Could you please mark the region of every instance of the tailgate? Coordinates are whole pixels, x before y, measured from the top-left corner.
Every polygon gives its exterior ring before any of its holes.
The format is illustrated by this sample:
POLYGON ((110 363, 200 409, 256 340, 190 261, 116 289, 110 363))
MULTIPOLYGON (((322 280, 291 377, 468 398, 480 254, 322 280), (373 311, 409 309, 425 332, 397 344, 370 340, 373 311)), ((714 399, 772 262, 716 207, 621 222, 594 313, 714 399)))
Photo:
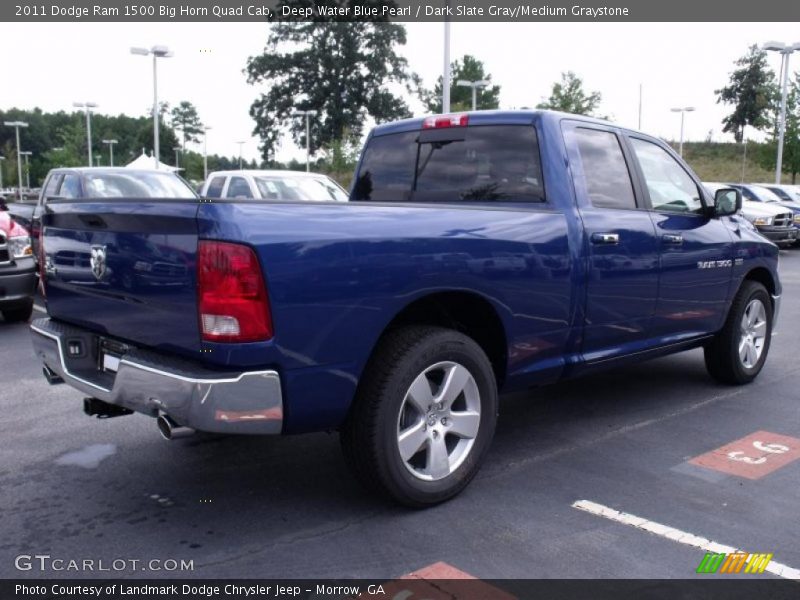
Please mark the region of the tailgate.
POLYGON ((115 199, 99 201, 56 201, 48 203, 48 212, 43 217, 47 307, 51 317, 139 345, 194 355, 201 348, 197 312, 195 260, 198 240, 197 219, 198 203, 193 200, 136 201, 115 199))

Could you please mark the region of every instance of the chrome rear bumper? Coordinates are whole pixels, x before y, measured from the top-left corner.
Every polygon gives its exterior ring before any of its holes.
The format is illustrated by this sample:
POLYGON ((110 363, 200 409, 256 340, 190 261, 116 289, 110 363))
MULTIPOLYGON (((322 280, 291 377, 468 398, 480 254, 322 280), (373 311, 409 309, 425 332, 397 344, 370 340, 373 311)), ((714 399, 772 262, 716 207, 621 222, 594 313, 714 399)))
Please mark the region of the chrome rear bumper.
POLYGON ((278 373, 273 370, 238 372, 222 372, 212 371, 193 362, 141 349, 131 349, 120 358, 116 372, 98 370, 97 335, 89 331, 45 318, 31 322, 32 342, 36 356, 50 369, 72 387, 95 398, 151 416, 167 415, 179 424, 199 431, 252 434, 280 434, 282 429, 283 415, 282 389, 278 373), (68 344, 81 350, 79 357, 69 355, 64 351, 68 344))

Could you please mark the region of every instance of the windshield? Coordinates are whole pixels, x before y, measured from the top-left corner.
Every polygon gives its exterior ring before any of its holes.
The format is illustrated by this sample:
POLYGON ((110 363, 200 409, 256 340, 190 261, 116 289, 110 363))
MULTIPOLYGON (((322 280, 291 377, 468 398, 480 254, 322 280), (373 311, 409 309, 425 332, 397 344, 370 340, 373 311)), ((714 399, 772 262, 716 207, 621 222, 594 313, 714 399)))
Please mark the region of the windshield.
POLYGON ((338 184, 326 177, 317 177, 281 175, 273 176, 257 176, 255 181, 262 199, 273 200, 304 201, 348 201, 348 195, 338 184))
POLYGON ((750 186, 753 193, 760 201, 765 202, 780 202, 781 200, 778 196, 766 188, 759 186, 750 186))
POLYGON ((129 174, 124 172, 90 173, 84 175, 86 196, 90 198, 111 198, 115 197, 128 198, 195 198, 196 195, 189 185, 177 176, 171 173, 164 173, 133 171, 129 174))

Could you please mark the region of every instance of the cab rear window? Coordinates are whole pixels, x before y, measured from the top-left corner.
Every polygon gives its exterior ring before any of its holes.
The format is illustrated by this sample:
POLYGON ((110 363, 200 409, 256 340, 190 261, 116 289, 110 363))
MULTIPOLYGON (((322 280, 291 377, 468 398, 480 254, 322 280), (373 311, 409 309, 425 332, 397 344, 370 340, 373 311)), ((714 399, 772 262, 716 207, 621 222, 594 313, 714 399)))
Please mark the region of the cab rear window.
POLYGON ((352 190, 351 199, 357 201, 402 202, 544 202, 544 194, 537 136, 533 126, 500 125, 496 126, 474 126, 438 131, 431 135, 425 130, 373 137, 367 146, 352 190))

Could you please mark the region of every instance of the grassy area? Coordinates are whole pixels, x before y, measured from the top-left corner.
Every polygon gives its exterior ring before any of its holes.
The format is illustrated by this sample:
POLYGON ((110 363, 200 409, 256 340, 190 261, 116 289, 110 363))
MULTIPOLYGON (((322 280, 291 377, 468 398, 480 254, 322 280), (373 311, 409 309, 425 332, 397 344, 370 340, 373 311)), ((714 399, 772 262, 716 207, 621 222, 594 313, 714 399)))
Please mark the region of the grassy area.
MULTIPOLYGON (((765 182, 774 182, 774 171, 760 166, 756 160, 757 153, 763 151, 758 144, 749 143, 747 149, 747 160, 745 165, 744 178, 742 173, 744 144, 703 142, 684 143, 684 158, 703 181, 722 182, 739 182, 743 181, 748 183, 765 182)), ((790 175, 784 175, 783 183, 791 183, 790 175)), ((678 144, 672 144, 677 149, 678 144)))

